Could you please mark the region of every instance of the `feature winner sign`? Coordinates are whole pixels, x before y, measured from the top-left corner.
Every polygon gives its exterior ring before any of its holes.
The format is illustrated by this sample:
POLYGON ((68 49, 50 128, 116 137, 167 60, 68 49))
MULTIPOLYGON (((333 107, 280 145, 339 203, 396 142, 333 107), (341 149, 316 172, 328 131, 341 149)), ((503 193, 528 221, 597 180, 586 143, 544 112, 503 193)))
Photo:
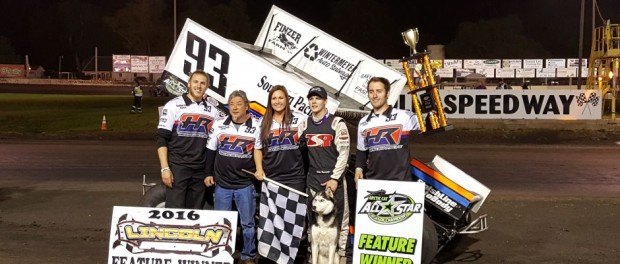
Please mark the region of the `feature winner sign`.
POLYGON ((400 92, 407 82, 404 75, 369 56, 275 6, 272 7, 254 44, 260 46, 271 49, 275 56, 285 61, 289 61, 290 65, 310 75, 331 87, 338 90, 342 89, 342 93, 355 100, 361 105, 365 105, 368 101, 366 86, 369 79, 375 76, 382 76, 389 80, 392 84, 388 103, 393 104, 398 98, 400 92))
POLYGON ((235 248, 235 244, 237 221, 237 212, 231 211, 213 211, 134 207, 123 207, 115 206, 113 212, 110 237, 108 264, 184 264, 188 263, 205 264, 234 264, 233 255, 235 248))
POLYGON ((418 182, 407 182, 376 180, 362 180, 359 183, 357 199, 353 263, 383 263, 416 264, 421 262, 424 212, 424 183, 418 182))
MULTIPOLYGON (((254 55, 233 43, 205 28, 191 20, 187 19, 166 66, 162 79, 167 90, 176 95, 182 94, 186 92, 189 74, 198 69, 204 70, 210 76, 210 83, 206 94, 223 104, 227 104, 228 95, 235 90, 244 90, 251 102, 251 107, 254 112, 262 115, 267 105, 268 93, 274 85, 282 85, 286 87, 289 95, 288 101, 292 109, 307 114, 311 112, 306 96, 311 86, 300 79, 292 76, 263 59, 254 55)), ((340 103, 332 98, 328 98, 327 105, 329 112, 334 113, 340 103)))

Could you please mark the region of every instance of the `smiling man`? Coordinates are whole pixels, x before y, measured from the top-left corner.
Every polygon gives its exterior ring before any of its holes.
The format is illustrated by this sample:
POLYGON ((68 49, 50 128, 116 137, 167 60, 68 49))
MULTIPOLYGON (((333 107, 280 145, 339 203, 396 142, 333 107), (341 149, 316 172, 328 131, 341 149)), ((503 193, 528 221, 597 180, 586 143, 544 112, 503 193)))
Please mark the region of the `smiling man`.
POLYGON ((205 166, 206 160, 206 147, 209 131, 217 115, 216 107, 203 98, 209 85, 209 77, 203 70, 197 70, 189 76, 187 93, 170 100, 164 107, 159 122, 157 133, 157 151, 160 163, 162 181, 166 187, 166 208, 181 208, 202 209, 205 199, 205 186, 203 182, 206 176, 205 166))
POLYGON ((246 93, 240 90, 235 90, 229 96, 229 116, 215 122, 211 130, 207 146, 207 176, 204 181, 205 185, 209 187, 215 184, 214 199, 214 210, 233 210, 233 202, 240 216, 243 238, 243 247, 240 258, 242 264, 254 264, 256 256, 255 235, 255 224, 254 219, 256 208, 254 178, 247 175, 241 170, 254 171, 255 167, 253 154, 254 150, 255 139, 259 137, 260 129, 260 123, 249 114, 249 103, 246 93))
POLYGON ((394 108, 387 103, 390 89, 390 82, 384 77, 372 77, 367 84, 368 97, 373 108, 372 112, 361 119, 358 128, 355 182, 362 178, 387 180, 406 181, 412 180, 409 170, 409 151, 408 140, 411 132, 420 130, 416 115, 413 112, 394 108))

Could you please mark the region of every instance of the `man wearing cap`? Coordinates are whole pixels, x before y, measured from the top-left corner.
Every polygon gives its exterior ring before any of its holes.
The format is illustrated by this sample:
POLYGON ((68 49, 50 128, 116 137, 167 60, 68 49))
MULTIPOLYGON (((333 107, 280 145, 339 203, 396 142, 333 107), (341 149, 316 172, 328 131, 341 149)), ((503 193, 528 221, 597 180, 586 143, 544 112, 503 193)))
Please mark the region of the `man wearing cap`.
MULTIPOLYGON (((348 232, 348 226, 349 212, 344 174, 348 159, 350 142, 348 130, 344 120, 329 113, 326 108, 327 100, 327 92, 323 87, 315 86, 310 89, 307 96, 312 113, 305 122, 300 125, 302 137, 306 139, 308 150, 309 165, 307 179, 308 194, 313 195, 324 190, 329 189, 333 192, 336 200, 337 214, 337 222, 340 223, 340 233, 338 247, 338 253, 342 258, 345 254, 345 249, 348 232)), ((308 214, 309 222, 313 224, 312 214, 308 214)))

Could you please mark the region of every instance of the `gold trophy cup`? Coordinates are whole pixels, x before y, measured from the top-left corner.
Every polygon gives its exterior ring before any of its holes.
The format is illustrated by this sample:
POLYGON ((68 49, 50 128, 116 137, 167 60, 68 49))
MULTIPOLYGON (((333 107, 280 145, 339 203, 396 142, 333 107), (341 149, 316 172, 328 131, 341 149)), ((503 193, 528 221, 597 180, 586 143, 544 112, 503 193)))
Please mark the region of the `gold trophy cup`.
POLYGON ((418 53, 415 48, 419 40, 419 33, 417 28, 410 29, 401 33, 405 44, 410 47, 410 56, 399 61, 402 62, 413 104, 414 111, 416 115, 420 126, 420 130, 422 134, 430 134, 453 129, 452 125, 448 125, 443 108, 437 85, 434 77, 433 70, 430 64, 429 53, 427 52, 418 53), (415 66, 411 69, 409 61, 413 61, 415 66), (413 76, 412 70, 416 74, 413 76), (417 83, 415 77, 417 77, 417 83))

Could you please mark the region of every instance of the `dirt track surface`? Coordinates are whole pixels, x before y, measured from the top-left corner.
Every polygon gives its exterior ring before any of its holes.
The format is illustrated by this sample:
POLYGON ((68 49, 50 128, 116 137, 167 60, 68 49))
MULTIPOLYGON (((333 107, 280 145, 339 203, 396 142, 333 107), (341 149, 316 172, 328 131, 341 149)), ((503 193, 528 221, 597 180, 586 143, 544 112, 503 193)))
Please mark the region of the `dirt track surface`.
MULTIPOLYGON (((491 195, 479 213, 489 215, 489 230, 483 233, 466 237, 452 250, 441 253, 437 258, 437 263, 616 263, 620 256, 616 234, 620 205, 620 146, 611 143, 595 145, 528 145, 524 146, 431 144, 416 145, 414 149, 415 157, 428 162, 435 154, 439 154, 492 189, 491 195)), ((116 205, 137 206, 141 195, 141 175, 146 174, 150 181, 156 181, 159 173, 153 141, 90 140, 86 141, 6 141, 0 141, 0 237, 0 263, 106 263, 112 207, 116 205)))

